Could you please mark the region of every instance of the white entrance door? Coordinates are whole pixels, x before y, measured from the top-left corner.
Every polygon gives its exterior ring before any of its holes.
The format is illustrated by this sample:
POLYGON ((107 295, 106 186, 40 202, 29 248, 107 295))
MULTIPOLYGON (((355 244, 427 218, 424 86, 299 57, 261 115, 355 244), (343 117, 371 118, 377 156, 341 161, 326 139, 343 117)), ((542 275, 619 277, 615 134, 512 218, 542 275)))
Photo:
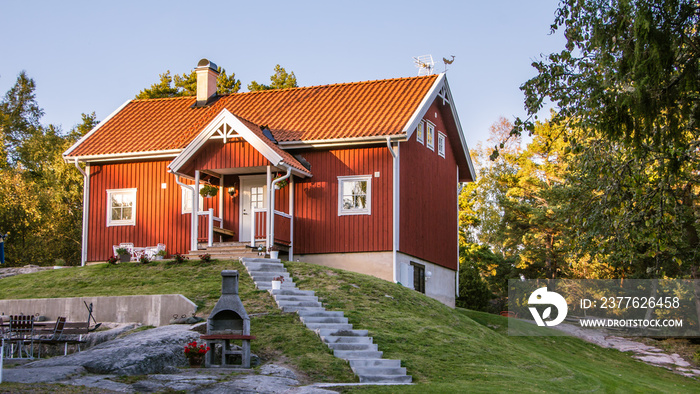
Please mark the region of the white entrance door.
POLYGON ((240 218, 240 242, 251 242, 251 225, 254 218, 254 209, 263 209, 267 207, 267 197, 266 176, 240 176, 241 183, 240 218))

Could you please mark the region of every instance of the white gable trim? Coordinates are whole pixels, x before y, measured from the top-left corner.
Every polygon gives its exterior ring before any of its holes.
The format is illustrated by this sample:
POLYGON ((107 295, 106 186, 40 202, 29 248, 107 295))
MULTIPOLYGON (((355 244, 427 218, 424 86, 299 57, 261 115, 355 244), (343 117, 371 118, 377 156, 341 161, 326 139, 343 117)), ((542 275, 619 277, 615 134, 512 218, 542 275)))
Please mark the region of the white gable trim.
POLYGON ((101 126, 105 124, 113 117, 122 110, 125 106, 129 104, 133 100, 127 100, 118 108, 109 115, 102 121, 96 126, 82 137, 70 147, 67 151, 63 153, 64 158, 69 155, 75 148, 81 144, 88 138, 98 130, 101 126))
POLYGON ((446 100, 450 107, 451 113, 455 121, 462 150, 466 158, 469 169, 472 179, 476 180, 476 175, 465 138, 448 83, 446 78, 445 73, 441 73, 414 113, 405 126, 403 132, 407 134, 407 139, 410 139, 417 126, 432 104, 444 88, 444 95, 443 99, 446 100))
MULTIPOLYGON (((193 140, 170 164, 169 167, 173 172, 178 173, 182 166, 195 155, 210 138, 216 134, 218 129, 225 123, 232 127, 235 132, 266 158, 274 167, 285 165, 282 157, 235 116, 231 112, 224 108, 193 140)), ((292 169, 296 172, 300 171, 292 169)))

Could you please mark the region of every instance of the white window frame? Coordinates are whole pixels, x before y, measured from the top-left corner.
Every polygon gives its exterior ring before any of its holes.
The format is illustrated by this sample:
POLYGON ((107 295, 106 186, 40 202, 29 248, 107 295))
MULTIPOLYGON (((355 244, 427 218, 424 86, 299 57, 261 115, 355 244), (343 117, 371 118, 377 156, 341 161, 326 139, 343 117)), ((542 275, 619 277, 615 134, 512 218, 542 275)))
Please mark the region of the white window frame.
POLYGON ((446 135, 438 130, 438 136, 437 134, 438 140, 438 145, 437 143, 438 149, 438 155, 444 158, 445 158, 446 142, 446 135))
POLYGON ((126 189, 107 189, 107 227, 116 226, 133 226, 136 224, 137 204, 137 188, 130 188, 126 189), (128 194, 133 194, 133 203, 132 210, 131 219, 125 220, 112 220, 112 196, 115 194, 128 194))
POLYGON ((424 144, 425 125, 426 124, 422 121, 418 123, 416 131, 416 139, 418 143, 424 144))
POLYGON ((434 151, 435 139, 435 125, 428 121, 427 123, 426 132, 426 147, 434 151))
POLYGON ((351 215, 371 215, 371 195, 372 175, 360 175, 358 176, 338 176, 338 216, 351 215), (349 209, 345 209, 343 203, 343 183, 348 182, 359 182, 364 181, 367 183, 366 198, 366 207, 361 209, 355 208, 349 209))
MULTIPOLYGON (((180 186, 181 190, 181 214, 188 214, 192 213, 192 200, 191 196, 193 196, 194 192, 184 186, 180 186), (188 198, 190 202, 189 207, 187 207, 187 202, 188 198)), ((200 211, 203 206, 204 200, 200 193, 199 198, 199 203, 200 211)))

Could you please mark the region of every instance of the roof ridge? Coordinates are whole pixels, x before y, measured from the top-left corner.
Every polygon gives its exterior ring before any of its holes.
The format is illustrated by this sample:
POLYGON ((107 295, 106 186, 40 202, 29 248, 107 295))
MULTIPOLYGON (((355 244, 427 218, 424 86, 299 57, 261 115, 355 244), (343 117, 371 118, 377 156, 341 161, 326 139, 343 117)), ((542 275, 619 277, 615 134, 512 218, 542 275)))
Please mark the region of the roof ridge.
POLYGON ((187 96, 182 96, 168 97, 146 98, 135 98, 131 100, 131 102, 152 101, 160 101, 175 100, 179 100, 196 98, 196 96, 194 95, 191 95, 187 96))
POLYGON ((367 84, 400 81, 407 81, 409 80, 433 78, 438 76, 437 73, 425 76, 401 77, 361 81, 347 82, 329 84, 321 85, 303 86, 279 89, 272 89, 253 91, 231 93, 221 94, 222 97, 228 97, 236 95, 249 94, 263 94, 275 92, 294 90, 326 88, 355 85, 362 85, 367 84))

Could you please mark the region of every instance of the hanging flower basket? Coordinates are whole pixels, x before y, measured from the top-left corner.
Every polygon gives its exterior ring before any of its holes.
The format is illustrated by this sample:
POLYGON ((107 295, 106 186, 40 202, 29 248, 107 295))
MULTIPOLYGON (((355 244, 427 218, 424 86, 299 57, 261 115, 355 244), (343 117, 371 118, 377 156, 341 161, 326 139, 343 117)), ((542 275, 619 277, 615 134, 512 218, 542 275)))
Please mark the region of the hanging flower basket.
POLYGON ((201 186, 199 192, 201 196, 207 198, 216 196, 218 193, 218 188, 212 185, 208 184, 201 186))

